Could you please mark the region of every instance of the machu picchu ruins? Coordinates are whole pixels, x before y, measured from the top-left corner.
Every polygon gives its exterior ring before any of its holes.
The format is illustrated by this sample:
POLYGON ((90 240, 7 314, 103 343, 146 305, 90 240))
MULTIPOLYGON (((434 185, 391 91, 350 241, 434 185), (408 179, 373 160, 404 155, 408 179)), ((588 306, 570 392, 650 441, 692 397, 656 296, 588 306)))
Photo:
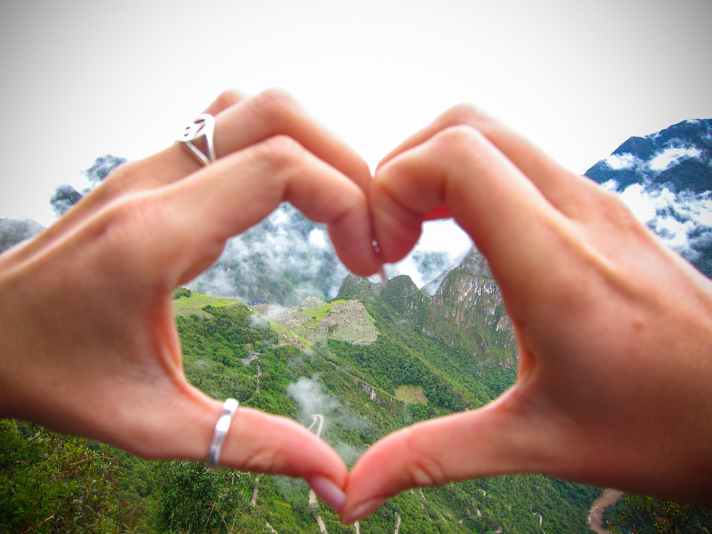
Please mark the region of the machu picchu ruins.
POLYGON ((277 328, 281 327, 279 334, 279 343, 292 345, 302 350, 309 350, 312 345, 324 343, 330 338, 353 344, 366 345, 376 342, 379 333, 372 318, 362 303, 356 300, 338 300, 328 303, 314 297, 307 297, 297 308, 287 309, 265 305, 254 306, 252 310, 274 322, 277 328))

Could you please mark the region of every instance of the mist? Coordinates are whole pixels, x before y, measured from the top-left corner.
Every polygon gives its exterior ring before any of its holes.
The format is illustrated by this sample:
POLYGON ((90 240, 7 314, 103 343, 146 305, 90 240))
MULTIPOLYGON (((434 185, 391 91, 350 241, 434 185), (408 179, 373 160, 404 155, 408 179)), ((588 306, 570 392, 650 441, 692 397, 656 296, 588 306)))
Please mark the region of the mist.
POLYGON ((287 395, 298 403, 300 410, 299 421, 307 427, 313 422, 313 416, 319 414, 324 416, 324 425, 321 437, 330 444, 342 458, 347 465, 352 465, 361 455, 366 450, 333 438, 334 432, 328 432, 340 426, 349 430, 364 431, 370 428, 367 420, 343 406, 341 402, 335 396, 325 392, 324 388, 317 375, 310 378, 302 377, 295 383, 290 384, 287 389, 287 395))

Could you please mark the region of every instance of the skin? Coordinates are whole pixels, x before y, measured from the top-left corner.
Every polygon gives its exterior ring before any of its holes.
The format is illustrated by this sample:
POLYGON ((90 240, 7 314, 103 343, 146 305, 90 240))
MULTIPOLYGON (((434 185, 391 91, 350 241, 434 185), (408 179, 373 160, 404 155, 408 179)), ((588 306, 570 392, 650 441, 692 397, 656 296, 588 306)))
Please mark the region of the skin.
POLYGON ((487 407, 415 425, 384 438, 365 453, 349 475, 337 453, 294 421, 242 407, 237 411, 222 451, 221 464, 237 469, 304 477, 329 504, 340 510, 343 522, 352 522, 375 510, 387 498, 409 488, 502 473, 532 472, 693 503, 712 504, 712 395, 712 283, 661 242, 612 195, 561 167, 520 135, 469 105, 454 107, 385 157, 372 181, 367 165, 346 145, 308 116, 289 95, 271 90, 253 97, 226 91, 206 111, 216 117, 215 141, 218 161, 203 168, 180 143, 146 159, 119 167, 95 190, 40 236, 0 256, 0 417, 25 418, 55 430, 102 440, 143 457, 204 460, 222 406, 186 383, 172 309, 172 290, 200 273, 218 258, 227 240, 263 219, 284 200, 292 203, 313 220, 326 223, 338 255, 347 267, 361 276, 374 274, 383 262, 400 261, 417 242, 423 220, 452 215, 488 259, 516 331, 520 351, 519 374, 516 385, 487 407), (381 256, 371 246, 375 235, 381 256))
POLYGON ((520 352, 518 382, 497 400, 482 408, 414 425, 381 439, 362 456, 350 474, 342 520, 349 523, 371 513, 388 498, 411 487, 441 485, 449 482, 496 474, 530 472, 696 504, 712 505, 712 340, 712 283, 643 226, 617 198, 585 178, 564 169, 520 135, 468 104, 450 109, 387 156, 376 171, 370 194, 376 236, 385 262, 396 262, 405 256, 420 235, 422 221, 449 212, 488 259, 514 325, 520 352))
MULTIPOLYGON (((102 440, 145 458, 204 460, 223 405, 189 385, 182 369, 182 358, 172 310, 172 290, 195 276, 218 259, 226 240, 265 218, 282 202, 287 200, 315 221, 326 223, 339 257, 354 272, 369 276, 381 266, 373 247, 366 192, 371 178, 367 164, 348 147, 305 113, 289 95, 272 89, 252 98, 235 91, 224 92, 206 111, 216 117, 215 141, 218 161, 203 168, 180 143, 144 160, 122 165, 57 223, 35 239, 0 256, 0 395, 0 417, 24 418, 61 432, 102 440)), ((237 469, 307 478, 325 492, 345 486, 347 471, 342 459, 322 441, 295 422, 240 406, 234 418, 222 451, 221 464, 237 469)))

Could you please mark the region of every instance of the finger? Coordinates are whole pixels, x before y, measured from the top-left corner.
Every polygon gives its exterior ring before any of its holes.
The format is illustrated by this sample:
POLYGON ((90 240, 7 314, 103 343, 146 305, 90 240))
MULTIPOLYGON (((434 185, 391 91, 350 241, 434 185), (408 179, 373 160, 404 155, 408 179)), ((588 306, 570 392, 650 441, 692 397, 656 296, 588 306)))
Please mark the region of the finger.
MULTIPOLYGON (((326 503, 338 509, 344 504, 343 490, 347 476, 347 469, 340 456, 323 441, 294 421, 257 410, 240 406, 233 417, 220 454, 219 466, 259 473, 276 474, 307 479, 326 503)), ((156 391, 149 398, 152 404, 137 417, 135 408, 124 413, 120 410, 112 410, 112 428, 123 428, 124 432, 117 443, 117 436, 101 437, 105 440, 144 458, 163 459, 181 458, 204 463, 219 418, 222 414, 222 404, 208 397, 183 381, 177 394, 169 387, 156 391)))
MULTIPOLYGON (((125 163, 114 169, 101 185, 89 195, 83 199, 56 222, 40 234, 23 245, 22 250, 15 249, 11 259, 14 264, 25 260, 34 253, 66 234, 110 202, 129 192, 148 189, 169 183, 186 175, 186 168, 195 167, 195 161, 187 161, 186 154, 181 154, 173 148, 146 159, 144 163, 125 163), (151 172, 142 172, 140 167, 145 164, 150 164, 151 172)), ((215 115, 245 99, 248 95, 236 90, 225 90, 203 112, 215 115)), ((2 259, 10 260, 7 256, 2 259)))
POLYGON ((249 95, 241 91, 234 89, 228 89, 220 94, 203 112, 215 116, 219 115, 219 114, 249 97, 249 95))
POLYGON ((277 135, 285 135, 291 137, 316 156, 334 167, 352 180, 365 191, 369 189, 371 176, 368 164, 342 140, 311 117, 291 95, 280 90, 271 89, 248 99, 229 109, 224 118, 216 128, 216 150, 220 153, 230 153, 277 135))
POLYGON ((166 280, 172 288, 191 279, 214 262, 222 251, 225 241, 265 218, 283 201, 289 201, 312 220, 327 224, 332 241, 340 260, 352 271, 364 277, 378 271, 380 263, 372 244, 372 231, 366 195, 355 183, 305 149, 290 137, 278 136, 224 158, 194 174, 190 178, 122 204, 115 209, 126 213, 112 215, 113 223, 106 222, 120 239, 124 235, 143 235, 147 237, 133 248, 135 264, 129 261, 132 269, 141 269, 157 280, 166 280))
POLYGON ((287 418, 266 414, 260 411, 246 408, 238 411, 233 426, 223 451, 223 463, 227 466, 247 471, 281 474, 294 477, 310 478, 320 476, 332 481, 340 488, 344 488, 347 475, 346 466, 337 453, 323 441, 301 425, 287 418))
POLYGON ((440 206, 431 210, 424 215, 424 221, 429 221, 445 219, 451 218, 452 216, 447 206, 440 206))
POLYGON ((341 515, 343 523, 351 523, 371 513, 387 499, 413 487, 442 485, 450 482, 492 475, 545 469, 556 455, 558 447, 549 448, 550 439, 525 420, 512 405, 512 391, 484 408, 420 423, 391 434, 379 441, 367 450, 350 472, 346 492, 347 500, 341 515))
MULTIPOLYGON (((370 184, 370 171, 367 164, 341 140, 318 123, 305 112, 290 95, 278 90, 269 90, 250 98, 236 91, 226 91, 207 109, 220 110, 216 118, 214 138, 217 157, 220 158, 276 135, 286 135, 292 137, 310 151, 339 170, 366 192, 370 184)), ((113 172, 110 177, 55 224, 25 247, 22 254, 15 254, 15 261, 20 261, 68 232, 78 224, 123 195, 149 190, 174 183, 198 170, 202 167, 181 143, 176 143, 167 149, 142 161, 122 165, 113 172)))
MULTIPOLYGON (((220 458, 220 465, 240 470, 305 478, 321 477, 331 481, 339 488, 343 488, 346 482, 347 472, 345 464, 336 452, 323 441, 297 422, 283 417, 267 414, 258 410, 240 407, 233 418, 220 458)), ((222 407, 219 405, 218 416, 207 419, 203 445, 208 446, 222 407)), ((203 454, 194 460, 203 461, 207 454, 207 448, 198 452, 203 454)))
POLYGON ((384 165, 400 154, 425 142, 443 130, 456 126, 471 126, 480 132, 525 175, 529 178, 550 202, 559 209, 568 214, 575 214, 580 205, 581 199, 593 185, 564 168, 524 136, 475 106, 470 104, 461 104, 444 112, 429 125, 409 138, 392 151, 380 162, 379 167, 384 165))
MULTIPOLYGON (((272 89, 250 97, 236 91, 226 91, 208 109, 218 111, 213 135, 216 157, 220 158, 277 135, 286 135, 292 137, 310 151, 356 182, 364 191, 368 189, 371 177, 368 165, 344 142, 309 115, 292 96, 282 91, 272 89)), ((91 195, 93 203, 102 205, 123 193, 151 189, 175 182, 200 169, 202 165, 182 143, 176 142, 166 150, 139 162, 124 166, 91 195)))
POLYGON ((551 266, 544 265, 560 247, 560 231, 568 232, 565 218, 554 209, 527 177, 476 129, 459 126, 442 131, 426 142, 394 158, 378 170, 372 185, 371 200, 376 236, 385 262, 396 262, 408 253, 419 237, 424 214, 441 205, 446 205, 457 222, 473 239, 476 245, 489 260, 493 271, 505 291, 509 282, 524 290, 531 277, 551 272, 551 266))

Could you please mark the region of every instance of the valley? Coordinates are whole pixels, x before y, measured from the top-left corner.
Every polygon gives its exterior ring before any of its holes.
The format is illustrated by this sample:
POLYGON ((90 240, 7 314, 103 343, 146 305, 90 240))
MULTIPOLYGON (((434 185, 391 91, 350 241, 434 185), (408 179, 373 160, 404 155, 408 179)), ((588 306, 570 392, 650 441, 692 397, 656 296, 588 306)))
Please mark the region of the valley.
MULTIPOLYGON (((284 203, 269 218, 229 241, 221 258, 202 275, 174 293, 173 307, 186 377, 196 387, 215 399, 234 397, 244 405, 297 420, 331 445, 350 468, 367 448, 386 434, 423 420, 484 406, 509 388, 516 378, 519 354, 512 324, 505 311, 502 295, 483 256, 477 252, 416 250, 408 257, 412 278, 393 265, 388 282, 376 283, 347 273, 336 257, 323 228, 284 203)), ((606 508, 617 493, 537 475, 496 476, 405 492, 393 498, 371 516, 352 526, 343 526, 334 512, 321 503, 302 480, 224 470, 212 473, 199 464, 184 461, 150 462, 94 441, 57 434, 24 421, 0 420, 0 532, 193 533, 349 534, 356 533, 434 534, 579 533, 602 532, 601 514, 621 531, 651 532, 665 521, 689 525, 688 532, 711 532, 712 518, 708 511, 628 494, 606 508)), ((708 277, 712 275, 712 150, 712 120, 690 120, 648 136, 631 138, 586 172, 591 179, 616 192, 634 207, 644 205, 643 221, 708 277)), ((0 220, 3 249, 35 234, 42 228, 31 221, 0 220)), ((54 199, 66 210, 83 195, 61 185, 54 199)), ((120 160, 106 155, 107 166, 120 160)))

